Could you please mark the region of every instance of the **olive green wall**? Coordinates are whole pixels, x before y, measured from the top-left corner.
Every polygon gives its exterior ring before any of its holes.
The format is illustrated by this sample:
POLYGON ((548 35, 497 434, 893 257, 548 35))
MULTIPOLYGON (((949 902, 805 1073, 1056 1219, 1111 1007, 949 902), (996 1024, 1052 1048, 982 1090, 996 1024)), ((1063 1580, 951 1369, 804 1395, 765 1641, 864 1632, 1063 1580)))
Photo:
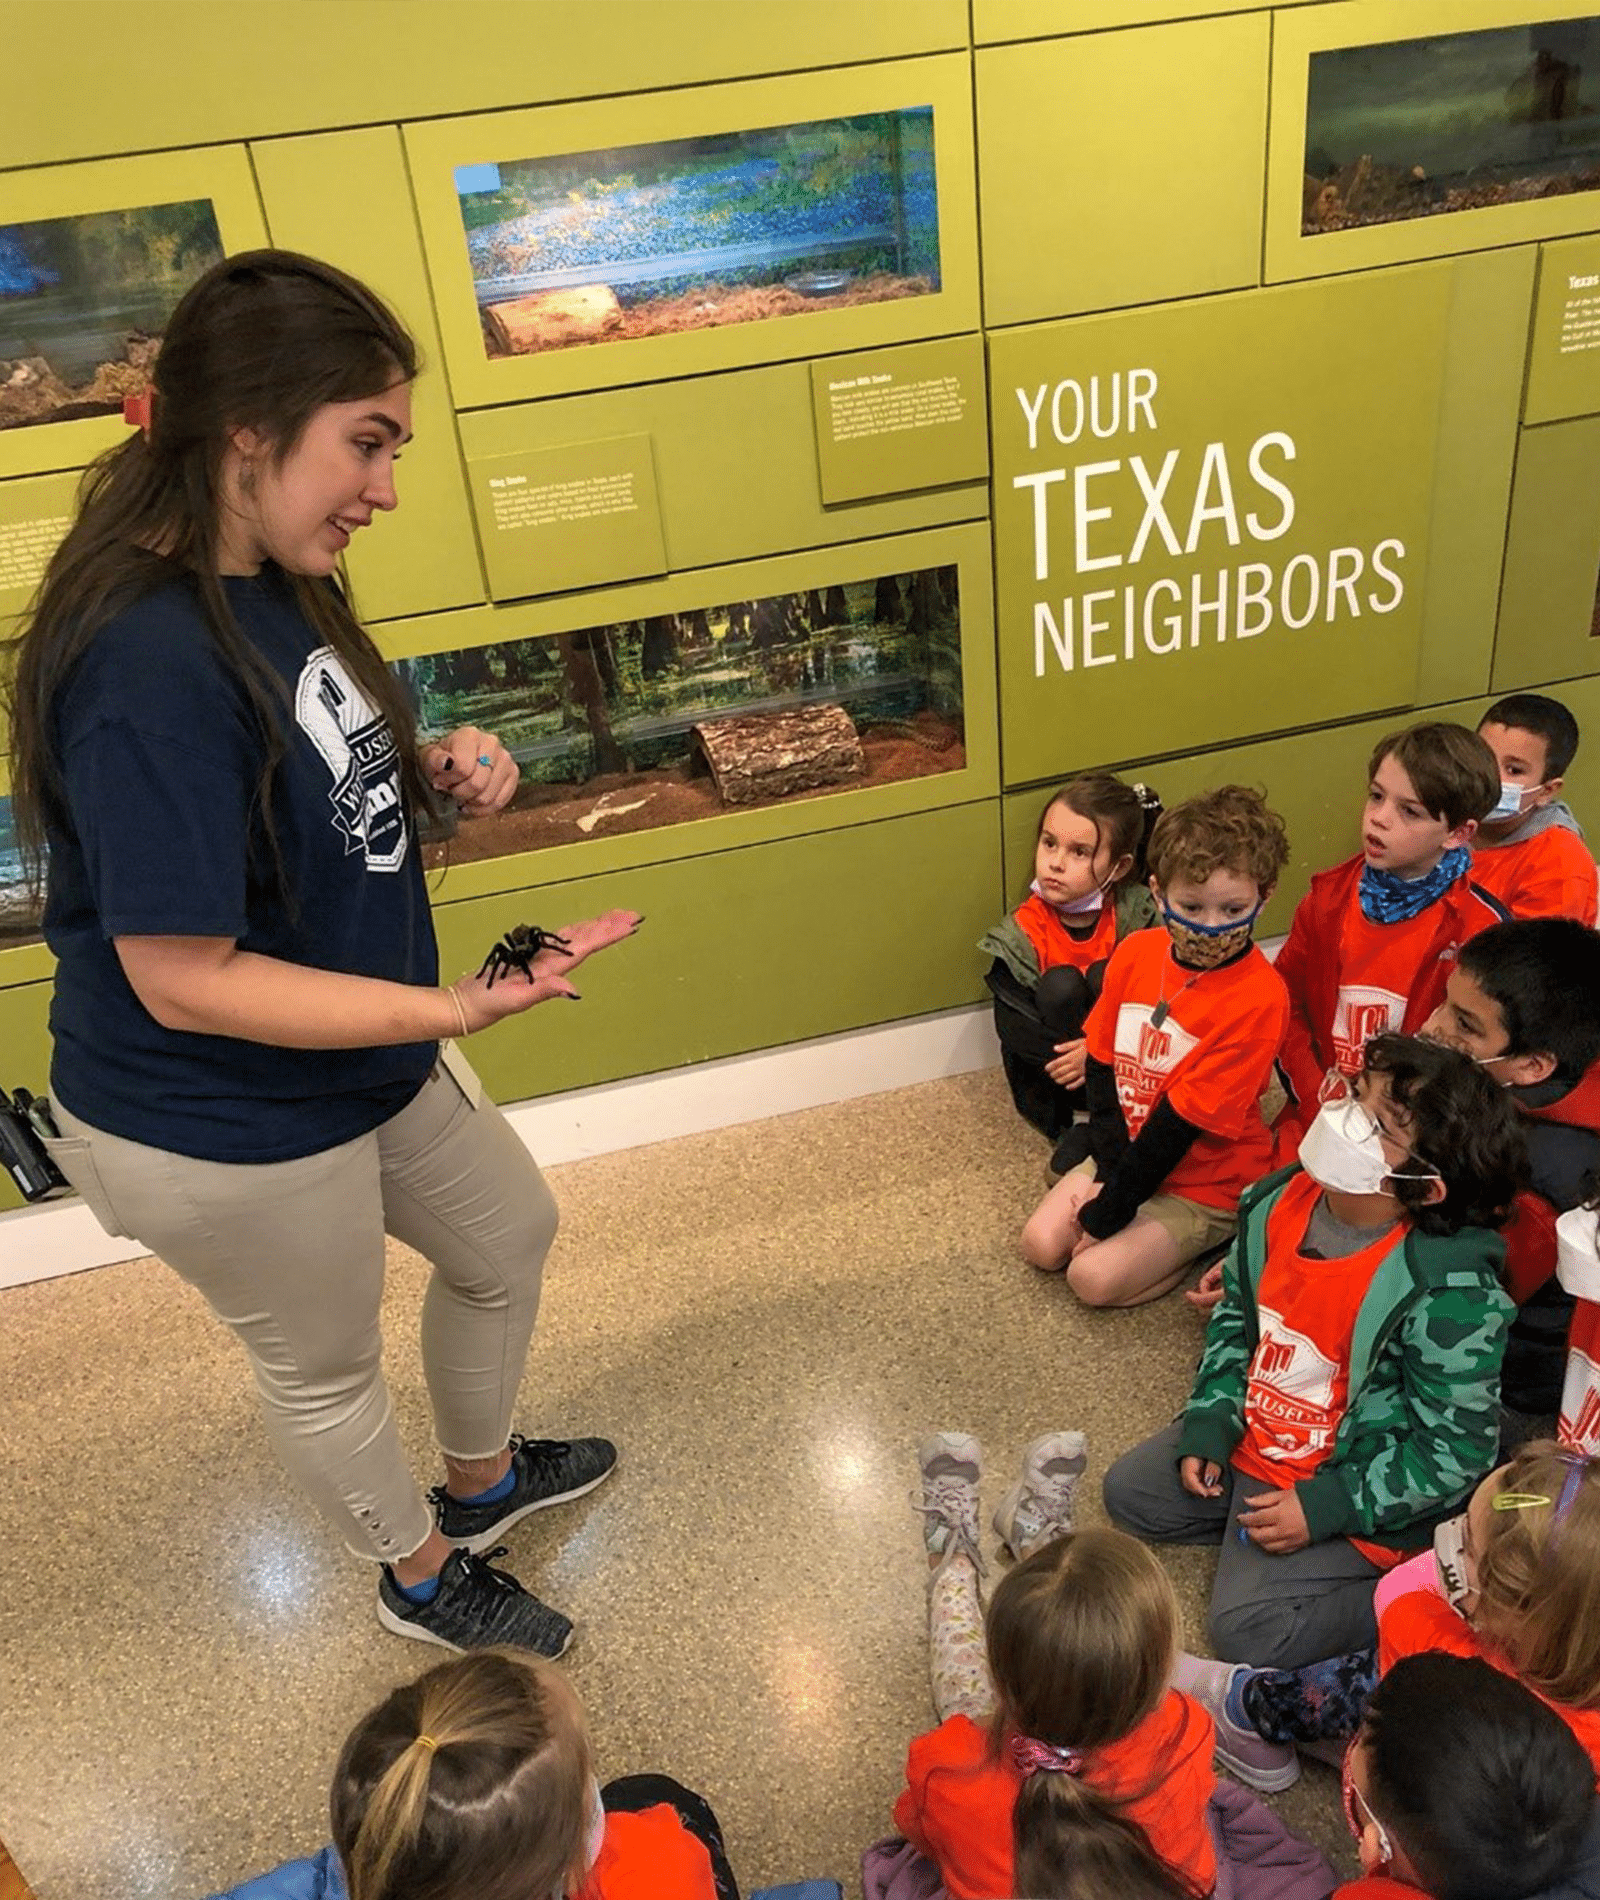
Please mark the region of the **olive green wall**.
MULTIPOLYGON (((1565 10, 1524 0, 1102 0, 1069 8, 1044 0, 369 0, 75 0, 73 40, 124 46, 137 18, 137 65, 62 60, 59 0, 5 0, 7 62, 30 76, 0 119, 0 224, 209 194, 228 249, 267 240, 323 254, 373 282, 415 329, 426 359, 399 512, 352 550, 350 584, 385 651, 397 659, 931 566, 958 573, 966 746, 961 769, 654 830, 458 864, 434 888, 446 965, 468 966, 505 927, 628 902, 649 913, 644 934, 589 975, 580 1009, 540 1011, 476 1039, 474 1053, 498 1097, 520 1098, 975 1001, 974 937, 1019 886, 1044 788, 1074 770, 1106 765, 1149 777, 1168 800, 1229 777, 1263 784, 1289 821, 1296 854, 1267 925, 1281 927, 1310 870, 1349 851, 1371 738, 1425 710, 1468 718, 1508 688, 1551 685, 1593 729, 1600 687, 1590 627, 1600 555, 1600 355, 1561 347, 1573 286, 1600 258, 1600 192, 1308 235, 1301 227, 1308 62, 1326 48, 1535 23, 1565 10), (484 355, 455 205, 454 166, 914 107, 933 107, 940 275, 923 296, 494 361, 484 355), (647 438, 664 558, 574 593, 491 594, 467 458, 585 455, 647 438), (990 461, 886 456, 880 491, 830 501, 811 368, 908 369, 907 343, 951 339, 966 416, 986 416, 990 461)), ((0 526, 59 519, 72 473, 123 433, 109 418, 0 431, 0 526)), ((43 1080, 49 955, 37 944, 0 952, 0 1082, 43 1080)), ((0 627, 26 603, 0 563, 0 627)), ((1582 754, 1571 796, 1600 822, 1582 754)))

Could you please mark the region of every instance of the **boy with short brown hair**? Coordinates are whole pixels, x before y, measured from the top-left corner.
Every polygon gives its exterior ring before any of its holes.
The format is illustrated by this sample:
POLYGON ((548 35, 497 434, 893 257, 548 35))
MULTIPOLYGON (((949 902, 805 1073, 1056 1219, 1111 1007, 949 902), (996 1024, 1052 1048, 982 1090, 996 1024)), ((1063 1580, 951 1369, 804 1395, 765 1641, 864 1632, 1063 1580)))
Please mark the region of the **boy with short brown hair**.
POLYGON ((1508 915, 1503 905, 1472 882, 1469 843, 1499 796, 1499 772, 1493 752, 1479 735, 1456 723, 1427 722, 1385 736, 1371 756, 1360 854, 1313 877, 1275 966, 1289 993, 1290 1019, 1278 1065, 1289 1098, 1275 1125, 1275 1159, 1280 1166, 1292 1162, 1330 1076, 1357 1076, 1366 1043, 1380 1032, 1415 1032, 1436 1008, 1462 943, 1508 915))
POLYGON ((1595 861, 1583 841, 1583 832, 1570 809, 1558 796, 1578 746, 1579 730, 1572 713, 1560 702, 1543 694, 1521 693, 1502 698, 1485 713, 1477 730, 1495 756, 1500 778, 1500 798, 1473 838, 1473 877, 1519 918, 1568 917, 1592 929, 1596 925, 1600 890, 1595 861))

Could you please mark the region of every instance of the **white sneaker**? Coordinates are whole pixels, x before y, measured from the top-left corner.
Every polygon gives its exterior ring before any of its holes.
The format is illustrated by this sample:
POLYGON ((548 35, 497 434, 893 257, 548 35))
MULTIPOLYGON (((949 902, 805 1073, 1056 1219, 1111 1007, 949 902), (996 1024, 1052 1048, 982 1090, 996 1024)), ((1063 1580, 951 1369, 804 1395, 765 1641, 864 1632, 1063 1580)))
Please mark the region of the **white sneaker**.
POLYGON ((924 1539, 929 1555, 940 1558, 959 1548, 982 1570, 978 1539, 978 1489, 981 1478, 982 1456, 977 1438, 965 1433, 939 1433, 923 1441, 918 1450, 922 1497, 913 1497, 913 1504, 924 1516, 924 1539))
POLYGON ((1228 1693, 1237 1677, 1252 1673, 1247 1665, 1232 1665, 1179 1651, 1170 1680, 1172 1687, 1193 1697, 1212 1717, 1215 1728, 1215 1757, 1237 1780, 1264 1793, 1280 1793, 1298 1781, 1301 1772, 1296 1747, 1267 1741, 1254 1730, 1233 1720, 1227 1712, 1228 1693))
POLYGON ((1024 1453, 1022 1477, 1007 1493, 992 1519, 995 1531, 1016 1557, 1023 1558, 1045 1543, 1074 1529, 1073 1497, 1087 1464, 1087 1439, 1081 1431, 1051 1433, 1034 1440, 1024 1453))

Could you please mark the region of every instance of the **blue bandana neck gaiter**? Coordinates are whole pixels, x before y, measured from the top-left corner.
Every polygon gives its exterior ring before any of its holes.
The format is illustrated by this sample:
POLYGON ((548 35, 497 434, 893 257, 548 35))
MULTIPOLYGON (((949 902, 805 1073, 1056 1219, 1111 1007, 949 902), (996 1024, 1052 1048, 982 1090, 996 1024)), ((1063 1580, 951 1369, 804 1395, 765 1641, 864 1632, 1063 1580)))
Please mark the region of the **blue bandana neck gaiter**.
POLYGON ((1364 863, 1360 878, 1359 901, 1363 915, 1371 922, 1385 924, 1407 921, 1421 913, 1470 869, 1471 853, 1465 846, 1458 846, 1446 852, 1434 869, 1424 877, 1413 880, 1402 879, 1391 872, 1364 863))

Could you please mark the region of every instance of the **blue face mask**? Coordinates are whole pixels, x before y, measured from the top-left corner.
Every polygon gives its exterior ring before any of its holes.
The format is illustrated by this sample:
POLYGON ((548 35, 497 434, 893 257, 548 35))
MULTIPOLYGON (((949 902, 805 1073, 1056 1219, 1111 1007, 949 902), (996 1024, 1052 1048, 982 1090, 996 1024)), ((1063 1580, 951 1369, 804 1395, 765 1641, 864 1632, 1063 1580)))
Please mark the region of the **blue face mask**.
POLYGON ((1183 918, 1177 914, 1163 896, 1162 914, 1177 960, 1187 967, 1199 969, 1215 968, 1237 956, 1250 944, 1261 904, 1245 918, 1218 925, 1202 925, 1183 918))

